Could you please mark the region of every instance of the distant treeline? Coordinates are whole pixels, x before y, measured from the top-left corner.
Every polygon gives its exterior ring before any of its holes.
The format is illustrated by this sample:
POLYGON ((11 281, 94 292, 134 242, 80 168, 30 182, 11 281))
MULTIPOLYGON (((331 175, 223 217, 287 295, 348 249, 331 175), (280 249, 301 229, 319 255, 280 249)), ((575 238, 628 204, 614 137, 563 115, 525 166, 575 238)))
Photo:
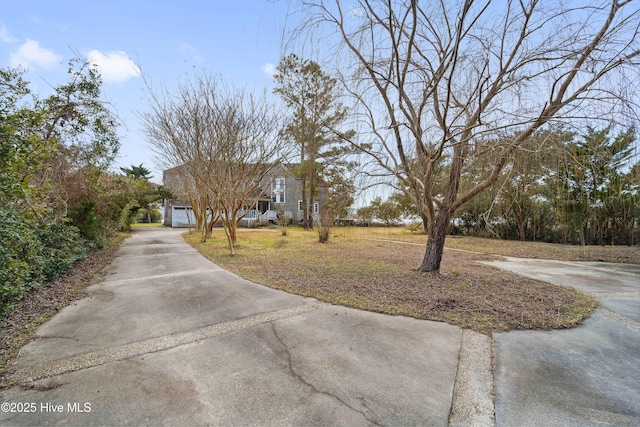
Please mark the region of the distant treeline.
MULTIPOLYGON (((540 133, 531 138, 526 148, 518 152, 510 168, 505 169, 502 179, 488 191, 463 206, 456 214, 452 222, 451 232, 455 234, 494 236, 499 238, 587 245, 636 245, 640 243, 640 162, 634 127, 614 134, 611 128, 597 129, 588 128, 582 135, 557 130, 540 133)), ((474 176, 466 176, 466 180, 473 180, 474 176)))

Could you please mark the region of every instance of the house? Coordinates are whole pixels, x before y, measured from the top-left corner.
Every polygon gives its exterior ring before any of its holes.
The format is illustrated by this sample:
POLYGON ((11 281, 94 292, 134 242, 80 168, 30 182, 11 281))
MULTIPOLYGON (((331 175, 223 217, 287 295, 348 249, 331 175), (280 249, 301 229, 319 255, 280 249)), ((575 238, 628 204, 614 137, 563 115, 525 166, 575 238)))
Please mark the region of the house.
MULTIPOLYGON (((283 165, 274 169, 265 181, 264 192, 255 205, 246 207, 240 225, 250 227, 277 222, 279 214, 292 222, 299 222, 303 221, 302 180, 294 177, 292 171, 295 165, 283 165)), ((188 187, 193 186, 192 182, 187 178, 185 183, 185 174, 181 172, 183 167, 179 166, 163 171, 163 185, 177 195, 181 195, 183 199, 165 199, 164 204, 164 225, 170 227, 187 227, 195 225, 195 221, 192 208, 186 197, 188 187)), ((325 199, 325 191, 321 188, 320 194, 315 197, 312 213, 315 221, 319 216, 321 207, 325 199)))

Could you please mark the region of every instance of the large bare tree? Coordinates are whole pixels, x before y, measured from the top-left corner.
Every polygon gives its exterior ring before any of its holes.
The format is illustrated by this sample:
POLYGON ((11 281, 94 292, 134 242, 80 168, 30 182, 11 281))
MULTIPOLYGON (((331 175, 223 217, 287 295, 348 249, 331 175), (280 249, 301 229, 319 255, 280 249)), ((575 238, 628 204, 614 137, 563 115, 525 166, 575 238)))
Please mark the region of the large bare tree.
POLYGON ((412 200, 427 226, 428 240, 420 272, 439 272, 445 238, 453 213, 463 204, 494 184, 513 158, 514 153, 537 130, 556 120, 567 122, 590 119, 614 120, 635 109, 632 96, 637 96, 639 10, 633 1, 603 0, 582 3, 528 0, 492 2, 467 0, 435 1, 401 0, 360 0, 346 9, 339 0, 304 2, 310 17, 300 32, 319 31, 326 45, 334 36, 335 58, 345 87, 356 100, 361 119, 359 135, 368 130, 373 147, 362 146, 377 166, 392 178, 412 200), (470 188, 461 189, 460 182, 465 172, 486 155, 496 160, 470 188))
POLYGON ((185 186, 199 207, 199 215, 203 222, 203 240, 217 214, 221 218, 229 244, 230 253, 234 256, 237 243, 236 231, 239 222, 256 203, 268 193, 270 186, 270 172, 278 168, 284 158, 284 143, 278 138, 279 120, 277 110, 267 101, 264 95, 259 97, 223 84, 217 79, 207 75, 200 75, 191 82, 180 85, 176 93, 166 92, 159 96, 150 90, 150 111, 142 115, 147 137, 165 163, 178 168, 185 186))

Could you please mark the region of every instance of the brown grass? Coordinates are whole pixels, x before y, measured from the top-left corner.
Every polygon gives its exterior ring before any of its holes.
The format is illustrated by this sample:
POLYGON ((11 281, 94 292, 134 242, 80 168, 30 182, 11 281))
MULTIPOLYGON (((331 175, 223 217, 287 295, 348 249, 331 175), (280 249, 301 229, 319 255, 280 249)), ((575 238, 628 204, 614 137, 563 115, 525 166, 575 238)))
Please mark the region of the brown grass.
POLYGON ((229 257, 221 231, 205 244, 198 243, 198 236, 185 234, 186 240, 217 264, 255 282, 293 293, 316 298, 322 301, 377 312, 445 322, 486 333, 514 329, 544 329, 572 327, 589 315, 596 305, 593 299, 569 288, 557 286, 505 272, 476 262, 495 258, 491 255, 446 250, 440 274, 421 274, 416 271, 425 252, 423 244, 399 243, 390 240, 420 239, 424 242, 425 237, 407 235, 402 239, 397 238, 384 229, 334 228, 329 243, 319 244, 317 232, 291 228, 287 236, 268 230, 239 232, 238 256, 229 257))
MULTIPOLYGON (((449 248, 499 255, 524 258, 532 258, 571 261, 598 261, 619 263, 640 264, 640 246, 587 246, 554 244, 539 242, 527 242, 463 236, 447 236, 445 246, 449 248)), ((393 227, 355 228, 337 228, 333 230, 340 233, 353 237, 401 241, 422 244, 426 244, 426 235, 412 232, 408 229, 401 227, 393 227)))

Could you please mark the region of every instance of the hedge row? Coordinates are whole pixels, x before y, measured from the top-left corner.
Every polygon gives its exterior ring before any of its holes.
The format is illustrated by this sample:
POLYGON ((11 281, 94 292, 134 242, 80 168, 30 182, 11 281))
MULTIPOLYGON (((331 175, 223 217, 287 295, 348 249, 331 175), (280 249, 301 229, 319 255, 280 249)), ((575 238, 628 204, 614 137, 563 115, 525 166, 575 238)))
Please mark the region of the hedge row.
POLYGON ((25 292, 33 288, 41 286, 44 282, 58 276, 71 266, 74 262, 85 257, 93 244, 80 236, 77 228, 67 224, 53 224, 31 221, 20 212, 8 206, 0 206, 0 275, 0 315, 4 314, 11 310, 25 292))

